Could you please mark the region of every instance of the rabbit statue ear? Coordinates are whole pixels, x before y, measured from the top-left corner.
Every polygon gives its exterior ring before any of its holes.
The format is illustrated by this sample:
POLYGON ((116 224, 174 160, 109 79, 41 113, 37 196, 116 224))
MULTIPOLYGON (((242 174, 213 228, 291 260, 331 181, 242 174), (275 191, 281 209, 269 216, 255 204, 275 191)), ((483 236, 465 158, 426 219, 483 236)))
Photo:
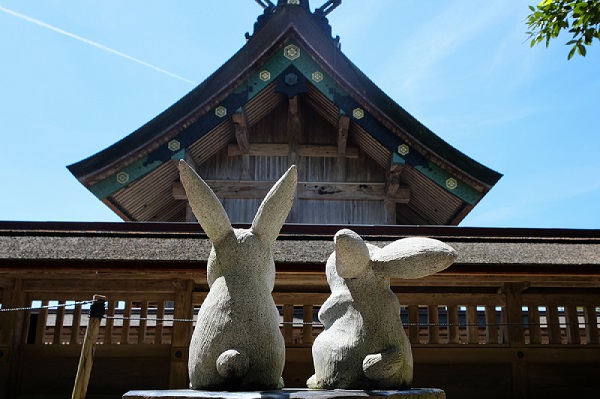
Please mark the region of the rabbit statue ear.
POLYGON ((453 263, 457 256, 456 251, 448 245, 438 240, 420 237, 414 237, 397 240, 378 251, 373 255, 374 269, 388 276, 409 279, 416 279, 436 273, 445 269, 453 263))
POLYGON ((288 170, 275 184, 268 193, 262 202, 254 218, 251 228, 252 232, 266 241, 271 244, 276 240, 277 236, 291 209, 295 195, 297 182, 297 170, 294 164, 288 170))
POLYGON ((180 160, 179 164, 180 178, 186 192, 187 197, 194 214, 211 241, 216 242, 225 237, 228 233, 232 232, 232 227, 228 217, 221 203, 212 190, 200 176, 184 161, 180 160))
POLYGON ((358 234, 348 229, 344 229, 337 232, 334 238, 336 270, 338 275, 343 278, 353 278, 364 272, 369 265, 370 261, 370 255, 367 245, 358 234))

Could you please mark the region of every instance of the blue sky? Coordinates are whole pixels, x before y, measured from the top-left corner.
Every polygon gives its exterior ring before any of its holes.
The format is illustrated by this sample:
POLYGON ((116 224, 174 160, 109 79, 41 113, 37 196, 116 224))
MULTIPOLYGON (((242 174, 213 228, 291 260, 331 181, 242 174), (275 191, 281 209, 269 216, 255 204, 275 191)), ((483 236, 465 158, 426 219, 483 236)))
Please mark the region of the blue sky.
MULTIPOLYGON (((524 21, 532 0, 493 1, 455 0, 408 1, 400 0, 359 1, 347 0, 329 16, 334 35, 341 36, 342 51, 387 94, 447 142, 483 164, 504 174, 503 178, 460 225, 465 226, 566 228, 600 228, 600 41, 590 48, 587 56, 567 60, 566 36, 562 36, 548 47, 529 48, 524 21)), ((69 173, 65 166, 96 153, 140 127, 194 88, 246 43, 244 37, 262 10, 253 0, 198 1, 194 0, 162 1, 0 0, 0 186, 0 220, 73 221, 117 221, 121 220, 90 193, 69 173)), ((326 1, 312 0, 313 9, 326 1)))

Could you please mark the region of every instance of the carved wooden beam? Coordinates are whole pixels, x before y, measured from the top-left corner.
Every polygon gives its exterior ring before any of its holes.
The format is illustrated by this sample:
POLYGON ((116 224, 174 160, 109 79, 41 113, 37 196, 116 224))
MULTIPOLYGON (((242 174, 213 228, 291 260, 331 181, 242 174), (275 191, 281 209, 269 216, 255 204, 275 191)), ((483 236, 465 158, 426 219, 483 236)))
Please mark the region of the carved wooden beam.
POLYGON ((400 164, 392 164, 390 170, 388 174, 388 178, 386 183, 387 189, 387 195, 394 196, 400 185, 400 178, 404 165, 400 164))
POLYGON ((249 167, 250 163, 250 157, 249 153, 250 149, 248 124, 245 112, 242 110, 241 112, 237 112, 232 115, 232 119, 235 126, 235 134, 238 147, 242 156, 241 171, 241 178, 246 180, 250 179, 249 167))
POLYGON ((392 161, 388 175, 387 180, 385 184, 386 188, 386 198, 384 202, 384 206, 386 218, 386 224, 396 224, 397 216, 397 203, 394 199, 398 192, 401 186, 400 183, 400 177, 404 167, 404 163, 400 163, 392 161))
MULTIPOLYGON (((401 185, 393 197, 387 197, 385 183, 354 183, 332 182, 299 182, 297 188, 298 199, 325 200, 344 200, 377 201, 389 200, 395 203, 407 203, 410 198, 410 188, 401 185)), ((206 182, 220 199, 263 199, 275 182, 265 181, 239 181, 217 180, 207 180, 206 182)), ((179 200, 186 199, 185 192, 180 182, 173 184, 173 197, 179 200)))
POLYGON ((349 129, 350 119, 347 115, 341 115, 338 122, 338 145, 337 150, 338 154, 342 156, 346 154, 347 145, 349 129))
POLYGON ((246 115, 243 109, 241 112, 237 112, 232 115, 232 120, 235 126, 235 134, 238 145, 242 154, 248 154, 250 145, 249 140, 248 127, 246 115))
MULTIPOLYGON (((273 144, 251 143, 249 149, 248 155, 253 156, 286 156, 290 153, 289 144, 273 144)), ((296 145, 296 152, 298 156, 307 157, 325 157, 329 158, 338 156, 337 147, 332 145, 303 145, 296 145)), ((240 150, 238 145, 234 144, 230 144, 228 147, 228 156, 239 156, 244 154, 240 150)), ((358 158, 359 150, 355 147, 347 147, 345 157, 350 158, 358 158)))
POLYGON ((353 158, 358 157, 358 149, 355 149, 355 153, 350 150, 347 145, 349 132, 350 118, 345 115, 340 115, 338 122, 338 132, 337 155, 335 161, 333 177, 336 181, 344 181, 346 178, 347 157, 351 157, 353 158))

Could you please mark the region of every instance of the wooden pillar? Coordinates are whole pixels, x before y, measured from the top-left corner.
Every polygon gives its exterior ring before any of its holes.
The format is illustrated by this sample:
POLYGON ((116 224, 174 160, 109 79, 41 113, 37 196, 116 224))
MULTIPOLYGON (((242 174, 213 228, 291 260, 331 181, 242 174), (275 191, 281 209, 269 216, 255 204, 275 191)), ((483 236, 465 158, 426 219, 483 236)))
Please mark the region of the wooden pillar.
MULTIPOLYGON (((171 356, 170 379, 169 385, 171 389, 184 389, 189 387, 188 374, 188 369, 189 347, 193 327, 191 322, 173 322, 171 349, 171 356)), ((193 280, 175 280, 174 283, 176 290, 174 298, 174 319, 193 319, 193 309, 192 296, 194 284, 193 280)))
MULTIPOLYGON (((0 312, 0 319, 0 397, 15 397, 19 379, 19 363, 18 354, 20 349, 23 332, 25 317, 25 312, 21 311, 15 311, 13 312, 0 312)), ((2 295, 2 304, 4 309, 11 309, 24 307, 28 305, 26 295, 22 288, 22 279, 9 279, 3 284, 2 295)))
POLYGON ((528 383, 526 376, 526 356, 524 335, 523 316, 522 305, 523 307, 522 292, 529 287, 529 283, 522 282, 520 283, 507 283, 503 285, 502 291, 506 297, 506 317, 505 319, 507 324, 506 333, 509 345, 516 349, 514 355, 512 363, 512 398, 518 399, 527 397, 528 383))

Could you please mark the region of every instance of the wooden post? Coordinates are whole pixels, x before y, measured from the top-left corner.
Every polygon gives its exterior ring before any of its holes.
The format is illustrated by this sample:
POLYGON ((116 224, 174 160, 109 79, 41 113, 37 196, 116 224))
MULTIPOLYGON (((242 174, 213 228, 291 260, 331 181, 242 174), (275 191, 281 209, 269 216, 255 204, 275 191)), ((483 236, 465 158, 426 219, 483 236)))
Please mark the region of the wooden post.
POLYGON ((524 337, 523 314, 522 308, 523 306, 522 294, 528 287, 530 283, 524 282, 517 283, 505 283, 502 288, 502 291, 506 297, 506 308, 507 336, 511 347, 516 348, 515 355, 512 362, 512 398, 521 399, 527 397, 528 382, 526 376, 526 366, 527 364, 526 353, 523 349, 525 342, 524 337))
MULTIPOLYGON (((171 361, 169 385, 171 389, 184 389, 189 387, 188 370, 189 346, 192 334, 192 323, 182 322, 173 322, 172 338, 171 345, 171 361)), ((177 279, 174 283, 176 290, 174 298, 174 319, 192 319, 194 310, 192 300, 192 295, 194 288, 194 280, 181 280, 177 279)))
POLYGON ((101 321, 104 316, 106 297, 99 295, 94 295, 93 300, 94 301, 90 308, 89 321, 86 331, 83 344, 75 382, 72 395, 72 399, 84 399, 86 395, 88 385, 95 351, 95 346, 99 331, 101 321))
MULTIPOLYGON (((26 333, 26 312, 4 312, 0 313, 0 352, 2 352, 0 359, 0 397, 16 397, 17 392, 20 379, 18 371, 19 369, 19 358, 17 354, 19 348, 25 340, 24 336, 26 333)), ((21 279, 11 279, 6 282, 1 291, 2 295, 2 304, 5 309, 25 307, 30 305, 27 301, 27 297, 23 287, 23 283, 21 279)))
POLYGON ((314 340, 313 339, 313 314, 314 310, 313 305, 303 305, 303 323, 302 342, 305 344, 312 344, 314 340))

